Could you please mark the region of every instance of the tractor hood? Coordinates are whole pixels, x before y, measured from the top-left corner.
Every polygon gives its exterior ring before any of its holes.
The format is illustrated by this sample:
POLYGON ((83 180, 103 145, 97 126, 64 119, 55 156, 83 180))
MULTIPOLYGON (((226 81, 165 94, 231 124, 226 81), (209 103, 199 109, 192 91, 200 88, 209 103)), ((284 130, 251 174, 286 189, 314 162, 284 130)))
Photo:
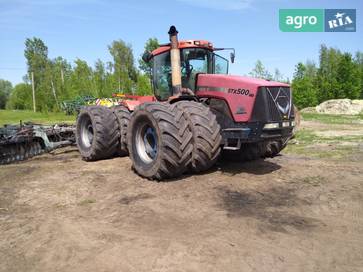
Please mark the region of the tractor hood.
POLYGON ((278 86, 285 87, 289 87, 289 85, 285 83, 278 82, 272 81, 256 78, 241 76, 236 75, 208 74, 200 74, 198 77, 198 86, 206 83, 216 87, 220 87, 233 88, 237 86, 243 86, 250 89, 256 89, 259 87, 273 87, 278 86))
MULTIPOLYGON (((288 99, 291 100, 290 89, 288 84, 249 77, 231 75, 213 74, 199 74, 197 81, 196 92, 199 97, 214 98, 225 100, 233 117, 234 121, 239 122, 245 122, 250 121, 257 94, 260 91, 273 90, 276 94, 276 100, 280 93, 280 89, 283 89, 283 93, 289 92, 288 99)), ((291 104, 291 101, 285 101, 290 104, 291 104)))

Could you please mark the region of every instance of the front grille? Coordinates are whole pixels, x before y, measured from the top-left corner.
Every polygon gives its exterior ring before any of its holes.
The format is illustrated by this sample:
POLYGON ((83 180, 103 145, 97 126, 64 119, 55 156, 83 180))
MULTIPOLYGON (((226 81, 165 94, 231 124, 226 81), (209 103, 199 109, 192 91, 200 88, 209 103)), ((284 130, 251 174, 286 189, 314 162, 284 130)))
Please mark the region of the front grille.
POLYGON ((260 87, 257 94, 252 116, 252 121, 263 121, 267 122, 280 121, 286 119, 291 119, 294 117, 294 113, 293 108, 291 96, 291 91, 289 87, 260 87))
POLYGON ((275 92, 274 88, 273 90, 267 88, 264 90, 266 90, 268 106, 269 116, 270 117, 269 119, 273 121, 277 121, 282 120, 282 116, 278 109, 277 108, 273 99, 270 93, 275 93, 275 92))

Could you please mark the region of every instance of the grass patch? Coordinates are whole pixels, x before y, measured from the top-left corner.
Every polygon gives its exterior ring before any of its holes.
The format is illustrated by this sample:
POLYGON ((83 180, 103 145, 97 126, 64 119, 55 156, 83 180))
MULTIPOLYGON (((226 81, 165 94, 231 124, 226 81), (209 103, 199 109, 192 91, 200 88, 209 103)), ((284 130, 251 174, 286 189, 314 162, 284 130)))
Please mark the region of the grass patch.
POLYGON ((283 151, 283 153, 288 154, 293 154, 300 155, 308 157, 317 158, 340 159, 347 158, 351 155, 355 153, 360 152, 358 146, 350 145, 346 145, 324 146, 319 146, 309 145, 311 146, 294 144, 296 145, 289 144, 283 151))
POLYGON ((86 199, 84 200, 83 200, 77 204, 80 206, 84 206, 90 204, 96 203, 96 200, 94 199, 86 199))
POLYGON ((303 178, 300 180, 304 183, 314 186, 318 186, 322 183, 325 182, 325 178, 321 176, 308 176, 303 178))
POLYGON ((301 113, 303 120, 308 121, 316 121, 327 124, 362 124, 363 118, 363 114, 357 115, 335 115, 329 114, 309 113, 301 113))
POLYGON ((311 130, 307 129, 302 129, 297 132, 294 140, 285 148, 283 152, 286 153, 302 155, 310 157, 321 158, 329 158, 340 159, 346 157, 355 152, 359 152, 359 147, 353 143, 358 143, 363 142, 363 135, 336 136, 334 137, 323 137, 316 134, 311 130), (346 145, 341 145, 342 142, 349 143, 346 145))
POLYGON ((305 145, 313 143, 313 142, 318 140, 319 138, 312 130, 304 129, 300 129, 295 136, 296 141, 297 141, 302 144, 306 144, 305 145))
POLYGON ((317 143, 323 143, 334 144, 344 142, 363 142, 363 135, 353 135, 335 136, 331 136, 327 137, 323 136, 320 136, 316 134, 311 130, 307 129, 300 129, 295 136, 295 140, 300 144, 307 145, 317 143))
POLYGON ((20 120, 24 122, 30 122, 44 124, 67 123, 75 123, 76 117, 74 116, 65 115, 64 113, 60 112, 52 113, 54 112, 44 113, 38 112, 34 113, 33 111, 19 110, 0 110, 0 126, 7 124, 19 124, 20 120))

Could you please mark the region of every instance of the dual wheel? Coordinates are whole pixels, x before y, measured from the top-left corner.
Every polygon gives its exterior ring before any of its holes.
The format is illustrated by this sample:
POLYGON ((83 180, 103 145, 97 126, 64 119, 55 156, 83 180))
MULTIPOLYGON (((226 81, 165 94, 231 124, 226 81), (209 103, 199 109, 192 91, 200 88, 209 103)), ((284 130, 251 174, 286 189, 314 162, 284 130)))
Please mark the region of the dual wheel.
POLYGON ((220 153, 221 135, 219 126, 213 113, 203 104, 192 101, 181 101, 173 104, 156 102, 142 104, 131 114, 122 106, 112 109, 97 106, 84 108, 78 117, 76 135, 78 147, 84 160, 97 160, 111 157, 116 154, 125 155, 129 154, 132 161, 132 167, 139 175, 151 179, 161 180, 177 177, 189 170, 195 173, 207 170, 215 163, 220 153))
POLYGON ((201 172, 210 168, 216 161, 220 153, 221 135, 219 126, 214 115, 209 108, 200 103, 192 101, 181 101, 173 104, 163 103, 147 103, 142 105, 134 112, 129 124, 128 134, 128 148, 130 157, 133 163, 134 170, 140 175, 147 178, 160 180, 177 177, 188 171, 195 173, 201 172))
POLYGON ((81 109, 81 110, 77 118, 76 133, 76 139, 78 148, 84 160, 89 161, 93 161, 110 158, 116 155, 122 155, 126 153, 124 145, 124 141, 122 142, 120 128, 118 117, 120 112, 115 113, 112 109, 101 106, 89 106, 81 109))

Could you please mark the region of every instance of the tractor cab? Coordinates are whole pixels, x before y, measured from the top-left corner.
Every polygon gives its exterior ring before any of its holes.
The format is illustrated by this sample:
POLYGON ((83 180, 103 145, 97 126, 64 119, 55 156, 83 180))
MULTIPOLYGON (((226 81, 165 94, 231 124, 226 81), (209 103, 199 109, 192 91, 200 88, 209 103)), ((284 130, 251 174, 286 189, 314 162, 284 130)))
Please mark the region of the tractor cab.
MULTIPOLYGON (((201 40, 178 41, 178 47, 180 52, 181 87, 189 89, 194 92, 196 89, 196 81, 198 74, 228 74, 229 61, 221 56, 213 52, 217 50, 222 50, 225 48, 213 48, 213 46, 210 42, 201 40)), ((152 69, 153 67, 152 79, 155 97, 159 100, 166 100, 173 95, 172 80, 172 72, 170 50, 171 48, 169 43, 165 45, 162 45, 145 58, 152 62, 152 69)), ((234 53, 231 53, 231 60, 233 63, 234 57, 234 53)))

